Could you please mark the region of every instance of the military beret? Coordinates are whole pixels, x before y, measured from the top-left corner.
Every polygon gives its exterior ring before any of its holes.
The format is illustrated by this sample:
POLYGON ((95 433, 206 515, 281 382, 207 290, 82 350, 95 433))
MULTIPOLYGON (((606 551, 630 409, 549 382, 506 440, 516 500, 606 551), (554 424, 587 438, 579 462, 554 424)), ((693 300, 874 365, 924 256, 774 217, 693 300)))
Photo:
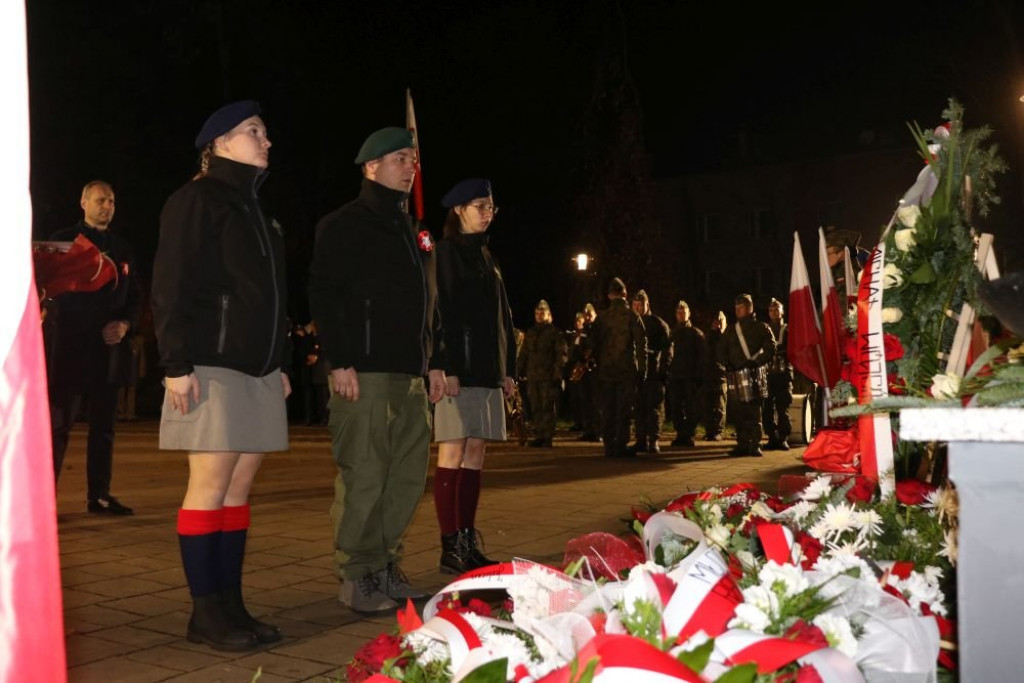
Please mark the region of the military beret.
POLYGON ((195 140, 195 147, 200 150, 218 137, 228 132, 244 120, 262 113, 259 103, 253 100, 241 100, 223 106, 211 114, 204 123, 195 140))
POLYGON ((773 297, 772 299, 771 297, 769 304, 769 308, 776 307, 783 307, 784 305, 781 301, 773 297))
POLYGON ((753 300, 750 294, 739 294, 735 299, 735 305, 745 304, 753 306, 753 300))
POLYGON ((649 298, 645 290, 639 288, 633 297, 633 301, 642 302, 646 303, 649 302, 649 298))
POLYGON ((689 310, 689 308, 688 303, 684 300, 679 300, 676 307, 678 309, 685 309, 689 310))
POLYGON ((608 289, 608 293, 622 295, 626 294, 626 286, 622 279, 615 277, 609 282, 608 289))
POLYGON ((441 203, 444 208, 450 208, 466 204, 474 199, 492 196, 491 184, 489 180, 480 178, 471 178, 460 181, 449 190, 442 198, 441 203))
POLYGON ((376 131, 368 136, 362 145, 354 161, 355 164, 362 164, 382 157, 387 154, 403 149, 416 147, 411 131, 404 128, 392 127, 387 127, 376 131))
POLYGON ((539 310, 550 311, 550 306, 546 300, 541 299, 536 305, 535 310, 539 310))

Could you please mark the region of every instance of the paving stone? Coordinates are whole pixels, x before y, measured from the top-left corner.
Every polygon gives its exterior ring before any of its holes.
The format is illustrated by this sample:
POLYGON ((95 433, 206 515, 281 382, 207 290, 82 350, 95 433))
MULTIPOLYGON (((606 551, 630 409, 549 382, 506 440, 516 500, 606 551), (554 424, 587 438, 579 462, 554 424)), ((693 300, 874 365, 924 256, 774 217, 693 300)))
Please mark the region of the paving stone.
POLYGON ((148 663, 134 660, 127 657, 95 662, 68 669, 68 683, 146 683, 166 680, 178 672, 173 669, 158 666, 148 663))

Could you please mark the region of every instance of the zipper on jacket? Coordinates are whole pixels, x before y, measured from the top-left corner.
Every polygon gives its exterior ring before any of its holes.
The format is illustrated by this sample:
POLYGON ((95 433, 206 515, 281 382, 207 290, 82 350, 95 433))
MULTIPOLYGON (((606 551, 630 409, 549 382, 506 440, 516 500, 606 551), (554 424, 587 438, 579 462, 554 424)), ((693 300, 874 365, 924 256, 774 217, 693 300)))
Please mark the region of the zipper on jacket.
POLYGON ((217 352, 219 354, 223 354, 226 346, 227 328, 227 320, 229 304, 229 295, 225 294, 221 296, 221 306, 220 327, 218 339, 217 352))
POLYGON ((418 268, 421 280, 423 299, 421 323, 420 350, 421 348, 421 370, 424 375, 428 373, 428 362, 424 346, 424 342, 426 335, 427 310, 428 296, 426 275, 424 270, 422 261, 416 251, 415 239, 403 225, 403 237, 412 259, 418 268))
POLYGON ((463 328, 464 362, 464 369, 467 375, 470 374, 471 362, 471 330, 468 326, 463 328))
POLYGON ((371 351, 371 299, 365 299, 364 326, 364 335, 365 355, 369 358, 371 351))
POLYGON ((258 220, 258 235, 262 253, 269 256, 270 275, 274 293, 274 310, 271 322, 271 338, 266 362, 260 376, 267 374, 271 368, 273 361, 273 355, 279 330, 278 320, 280 315, 280 294, 276 274, 276 264, 270 237, 264 218, 260 209, 256 192, 256 178, 250 188, 258 220), (266 240, 266 250, 264 250, 263 241, 264 236, 266 240))

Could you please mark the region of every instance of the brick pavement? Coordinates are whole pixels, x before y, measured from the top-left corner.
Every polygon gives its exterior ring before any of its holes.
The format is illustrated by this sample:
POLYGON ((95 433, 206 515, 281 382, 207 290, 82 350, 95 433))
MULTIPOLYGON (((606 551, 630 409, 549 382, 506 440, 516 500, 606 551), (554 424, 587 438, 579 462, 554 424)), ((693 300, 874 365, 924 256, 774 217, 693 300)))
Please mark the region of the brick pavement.
MULTIPOLYGON (((85 436, 80 425, 73 433, 58 492, 59 531, 69 680, 75 683, 251 681, 259 668, 261 683, 284 681, 335 681, 343 679, 344 664, 366 640, 394 626, 393 616, 363 618, 336 602, 337 584, 332 572, 331 526, 327 511, 333 495, 334 471, 325 428, 292 427, 291 452, 269 455, 257 479, 252 498, 253 518, 244 581, 250 611, 281 626, 283 641, 249 653, 220 653, 183 639, 190 602, 178 552, 174 518, 188 479, 185 456, 156 450, 156 422, 118 425, 113 493, 136 510, 135 517, 111 518, 85 513, 84 453, 85 436)), ((735 442, 700 443, 694 451, 665 449, 662 455, 626 461, 604 459, 600 444, 583 444, 560 432, 551 451, 524 449, 515 444, 498 444, 489 450, 478 522, 490 556, 500 559, 519 557, 558 564, 567 539, 592 531, 622 532, 630 507, 643 496, 661 503, 683 492, 721 483, 750 481, 774 491, 780 475, 805 473, 798 450, 766 453, 764 458, 729 458, 724 454, 735 442)), ((438 590, 451 578, 437 572, 438 534, 430 495, 423 496, 407 537, 404 568, 414 582, 438 590)))

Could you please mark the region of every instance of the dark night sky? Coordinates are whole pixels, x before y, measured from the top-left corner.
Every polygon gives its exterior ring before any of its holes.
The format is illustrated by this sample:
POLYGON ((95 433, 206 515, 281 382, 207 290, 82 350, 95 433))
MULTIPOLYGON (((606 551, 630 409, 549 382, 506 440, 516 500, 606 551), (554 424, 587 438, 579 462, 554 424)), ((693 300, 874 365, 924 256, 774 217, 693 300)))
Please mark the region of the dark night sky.
MULTIPOLYGON (((1014 2, 845 4, 804 11, 782 10, 778 3, 750 10, 731 3, 643 2, 314 2, 137 0, 130 2, 29 0, 28 11, 35 235, 42 237, 79 219, 78 194, 85 181, 99 177, 113 182, 119 202, 114 228, 129 236, 146 262, 155 248, 159 211, 165 198, 194 172, 196 155, 191 142, 205 115, 226 101, 248 97, 261 100, 273 145, 264 199, 289 233, 294 289, 299 292, 317 218, 356 195, 360 175, 351 161, 365 135, 384 125, 404 125, 404 88, 412 88, 421 137, 428 224, 439 234, 442 217, 437 200, 458 178, 491 177, 502 213, 492 230, 492 247, 503 265, 519 323, 526 324, 535 295, 563 285, 570 255, 582 242, 570 208, 580 181, 584 120, 596 87, 594 69, 602 60, 624 56, 642 106, 644 139, 656 176, 733 164, 741 130, 761 162, 855 151, 860 132, 873 129, 880 144, 909 145, 905 121, 935 124, 949 96, 965 103, 969 125, 991 124, 1012 167, 1024 158, 1024 83, 1017 32, 1024 13, 1014 2)), ((1001 220, 1021 217, 1021 181, 1014 175, 999 185, 1007 205, 1001 220)))

